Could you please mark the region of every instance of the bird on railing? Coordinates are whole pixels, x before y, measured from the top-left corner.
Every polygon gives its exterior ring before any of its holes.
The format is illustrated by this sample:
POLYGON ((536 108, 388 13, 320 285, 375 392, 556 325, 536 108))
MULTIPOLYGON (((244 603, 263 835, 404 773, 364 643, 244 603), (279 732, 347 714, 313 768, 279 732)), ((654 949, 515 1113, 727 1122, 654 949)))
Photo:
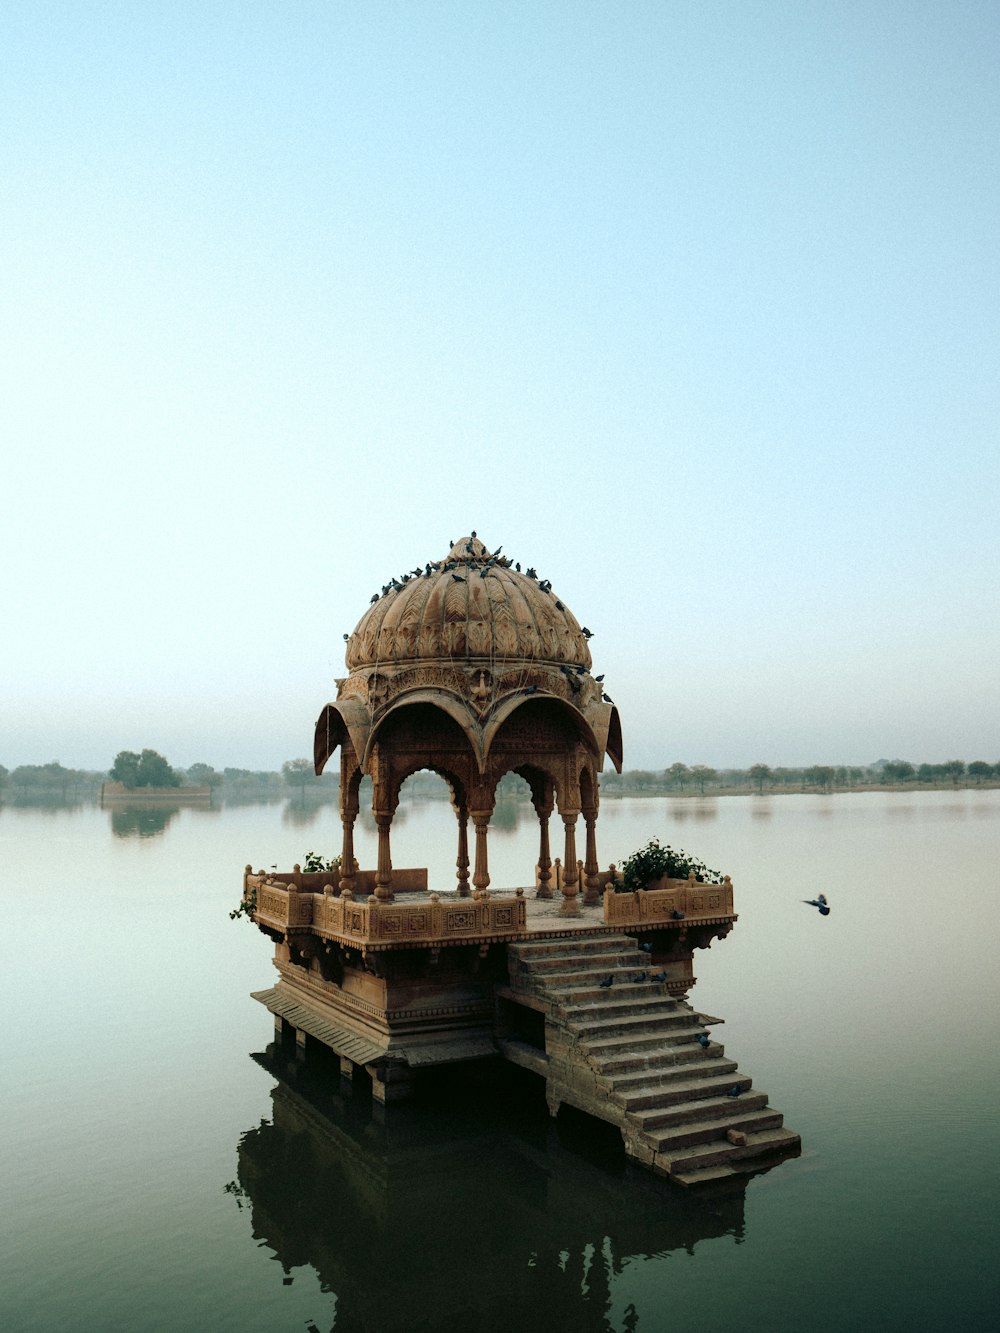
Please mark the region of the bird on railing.
POLYGON ((656 974, 652 978, 654 982, 662 983, 666 981, 668 977, 666 970, 662 970, 656 974))
POLYGON ((600 988, 610 988, 614 982, 614 978, 613 974, 609 974, 606 978, 599 983, 600 988))
POLYGON ((820 914, 824 916, 829 915, 831 910, 824 893, 819 893, 816 899, 810 900, 802 900, 805 904, 814 906, 818 909, 820 914))

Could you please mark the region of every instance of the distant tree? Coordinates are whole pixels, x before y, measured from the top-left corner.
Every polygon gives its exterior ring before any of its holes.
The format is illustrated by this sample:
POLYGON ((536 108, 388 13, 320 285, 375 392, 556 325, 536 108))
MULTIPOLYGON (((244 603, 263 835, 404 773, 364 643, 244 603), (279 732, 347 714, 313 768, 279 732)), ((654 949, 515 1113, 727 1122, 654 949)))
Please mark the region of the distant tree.
POLYGON ((282 773, 285 782, 290 786, 303 789, 308 785, 312 785, 316 781, 313 762, 305 758, 299 758, 283 762, 282 773))
POLYGON ((180 779, 163 756, 152 749, 143 749, 138 767, 137 787, 165 788, 180 786, 180 779))
POLYGON ((954 759, 946 762, 943 766, 946 775, 952 779, 953 783, 957 785, 959 779, 965 775, 966 769, 965 761, 954 759))
POLYGON ((632 786, 639 790, 645 790, 655 785, 657 781, 656 773, 648 770, 631 770, 628 774, 629 779, 632 786))
POLYGON ((140 761, 140 755, 135 752, 123 750, 116 757, 109 773, 110 777, 128 789, 134 789, 138 784, 138 773, 140 761))
POLYGON ((56 760, 43 765, 24 765, 16 767, 11 776, 11 784, 22 791, 50 791, 58 790, 65 799, 69 786, 77 784, 82 775, 75 770, 65 768, 56 760))
POLYGON ((704 794, 705 786, 707 783, 716 781, 718 777, 718 773, 714 768, 703 765, 694 765, 691 770, 691 775, 693 779, 698 785, 700 793, 704 794))
POLYGON ((193 785, 215 787, 220 786, 223 781, 223 775, 218 772, 209 764, 202 762, 197 762, 189 767, 187 771, 188 781, 193 785))
POLYGON ((917 772, 917 777, 919 781, 924 782, 940 781, 945 777, 944 766, 939 764, 931 764, 926 762, 919 765, 917 772))
POLYGON ((914 780, 917 771, 912 763, 898 759, 884 762, 882 769, 882 776, 884 780, 892 782, 902 782, 914 780))
POLYGON ((139 754, 129 751, 119 752, 110 771, 110 776, 130 790, 143 787, 162 788, 176 787, 180 785, 180 779, 163 756, 151 749, 145 749, 139 754))
POLYGON ((8 770, 2 765, 0 765, 0 789, 2 789, 6 784, 9 774, 8 770))
POLYGON ((772 770, 768 765, 761 763, 757 763, 750 767, 748 771, 748 777, 752 784, 757 786, 759 792, 763 791, 764 784, 772 777, 772 770))
POLYGON ((814 765, 807 770, 806 775, 809 781, 821 789, 831 787, 834 777, 834 769, 828 766, 814 765))
POLYGON ((686 764, 680 762, 676 762, 665 771, 664 776, 670 785, 677 787, 683 787, 687 779, 691 776, 691 772, 689 768, 686 764))
POLYGON ((968 764, 967 772, 969 776, 975 778, 978 784, 985 778, 993 777, 995 774, 994 766, 985 761, 974 761, 968 764))

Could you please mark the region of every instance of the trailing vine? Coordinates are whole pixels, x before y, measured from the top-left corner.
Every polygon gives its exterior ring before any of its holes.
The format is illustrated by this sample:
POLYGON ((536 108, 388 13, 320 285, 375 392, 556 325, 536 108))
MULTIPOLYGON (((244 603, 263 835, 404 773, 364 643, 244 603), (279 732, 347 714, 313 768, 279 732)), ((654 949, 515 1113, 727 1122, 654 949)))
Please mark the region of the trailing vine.
POLYGON ((244 917, 252 921, 254 912, 257 905, 257 890, 256 886, 252 886, 249 890, 248 894, 242 899, 237 908, 229 913, 229 917, 233 920, 244 917))

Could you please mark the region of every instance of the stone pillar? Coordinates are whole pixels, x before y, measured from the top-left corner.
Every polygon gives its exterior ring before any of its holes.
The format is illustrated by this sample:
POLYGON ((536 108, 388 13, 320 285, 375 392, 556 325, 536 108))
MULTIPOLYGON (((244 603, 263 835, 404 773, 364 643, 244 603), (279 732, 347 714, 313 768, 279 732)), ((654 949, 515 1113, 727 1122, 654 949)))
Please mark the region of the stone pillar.
POLYGON ((456 862, 458 892, 459 896, 470 896, 469 877, 468 822, 469 814, 467 806, 462 804, 456 807, 458 822, 458 854, 456 862))
POLYGON ((584 906, 592 906, 598 904, 601 900, 598 877, 599 869, 596 842, 596 810, 585 810, 586 840, 584 870, 585 893, 583 899, 584 906))
POLYGON ((488 888, 490 881, 488 869, 488 860, 487 839, 488 827, 491 811, 470 811, 475 830, 475 863, 472 881, 474 889, 481 890, 488 888))
POLYGON ((549 840, 549 820, 552 810, 552 802, 539 802, 535 806, 539 821, 540 834, 539 839, 538 877, 537 899, 551 899, 553 895, 551 886, 552 868, 549 840))
POLYGON ((384 1104, 404 1100, 413 1094, 415 1080, 413 1072, 406 1064, 396 1063, 386 1063, 366 1066, 372 1078, 372 1095, 374 1102, 384 1104))
POLYGON ((566 915, 578 915, 580 911, 578 899, 578 873, 575 836, 575 827, 578 816, 578 810, 566 811, 560 811, 565 830, 564 871, 562 891, 565 898, 559 912, 566 915))
POLYGON ((342 786, 342 818, 343 832, 339 887, 341 891, 346 890, 353 892, 356 882, 357 865, 354 854, 353 835, 354 824, 359 811, 357 792, 345 794, 342 786))
POLYGON ((392 870, 390 846, 390 830, 392 819, 391 813, 376 813, 375 817, 378 831, 378 852, 375 882, 375 897, 381 901, 388 902, 393 901, 392 882, 392 870))

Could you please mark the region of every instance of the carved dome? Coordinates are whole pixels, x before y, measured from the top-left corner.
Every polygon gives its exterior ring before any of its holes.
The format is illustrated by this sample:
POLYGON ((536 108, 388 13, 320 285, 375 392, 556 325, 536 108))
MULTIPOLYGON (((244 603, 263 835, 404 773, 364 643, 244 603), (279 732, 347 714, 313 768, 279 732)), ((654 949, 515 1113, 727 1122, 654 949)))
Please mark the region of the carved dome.
POLYGON ((586 635, 575 617, 551 589, 551 585, 531 572, 520 572, 507 557, 491 554, 475 534, 456 542, 446 557, 387 583, 347 640, 346 663, 350 671, 428 661, 497 666, 520 663, 589 669, 592 661, 586 635))

